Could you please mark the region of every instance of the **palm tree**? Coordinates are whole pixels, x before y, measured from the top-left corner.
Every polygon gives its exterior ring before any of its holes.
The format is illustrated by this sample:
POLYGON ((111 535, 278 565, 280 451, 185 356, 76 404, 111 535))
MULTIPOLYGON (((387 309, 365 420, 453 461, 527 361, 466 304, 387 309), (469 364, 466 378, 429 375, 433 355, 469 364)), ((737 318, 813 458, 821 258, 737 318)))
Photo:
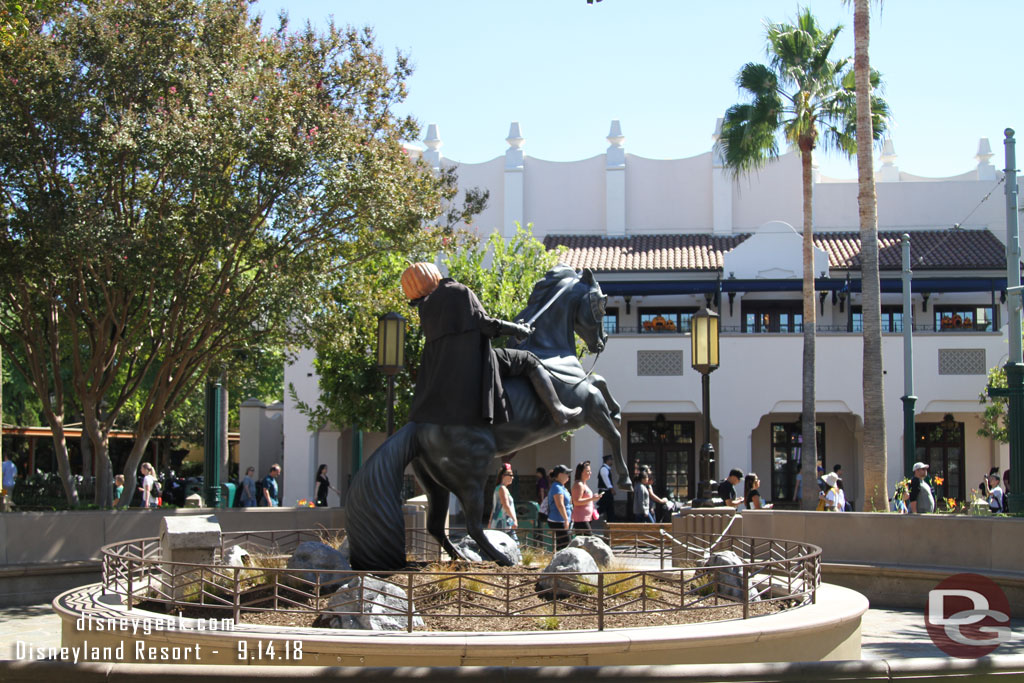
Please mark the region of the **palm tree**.
MULTIPOLYGON (((856 104, 856 135, 859 190, 858 199, 861 246, 863 336, 863 351, 862 388, 864 407, 864 430, 862 462, 862 479, 864 486, 864 510, 886 510, 888 486, 886 481, 887 463, 883 381, 876 197, 873 170, 872 144, 879 134, 874 121, 879 117, 883 125, 887 113, 883 102, 881 108, 871 98, 872 87, 877 85, 869 66, 869 0, 854 0, 854 28, 855 44, 854 61, 856 104)), ((903 324, 913 324, 908 319, 903 324)))
MULTIPOLYGON (((834 60, 829 57, 842 25, 823 31, 809 9, 801 9, 794 24, 768 22, 766 28, 768 65, 749 63, 743 66, 737 78, 739 89, 749 95, 751 102, 732 106, 726 112, 719 142, 726 165, 739 175, 761 167, 778 158, 780 136, 800 154, 802 173, 803 219, 803 365, 802 398, 803 468, 809 492, 816 465, 815 372, 815 328, 816 316, 814 295, 812 182, 812 154, 815 149, 837 150, 851 157, 856 151, 856 111, 853 74, 849 58, 834 60)), ((804 494, 804 505, 812 507, 817 503, 813 496, 804 494)), ((880 121, 874 130, 878 136, 885 130, 880 121)))

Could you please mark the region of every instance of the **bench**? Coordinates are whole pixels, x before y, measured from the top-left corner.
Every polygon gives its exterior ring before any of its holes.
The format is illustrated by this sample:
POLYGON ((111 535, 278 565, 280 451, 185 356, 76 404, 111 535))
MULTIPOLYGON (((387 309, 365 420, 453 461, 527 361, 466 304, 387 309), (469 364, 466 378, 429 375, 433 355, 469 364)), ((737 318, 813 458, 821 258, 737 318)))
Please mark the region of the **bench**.
POLYGON ((672 525, 667 523, 652 524, 648 523, 613 523, 607 523, 609 545, 613 547, 619 546, 656 547, 662 545, 661 531, 670 532, 672 525))

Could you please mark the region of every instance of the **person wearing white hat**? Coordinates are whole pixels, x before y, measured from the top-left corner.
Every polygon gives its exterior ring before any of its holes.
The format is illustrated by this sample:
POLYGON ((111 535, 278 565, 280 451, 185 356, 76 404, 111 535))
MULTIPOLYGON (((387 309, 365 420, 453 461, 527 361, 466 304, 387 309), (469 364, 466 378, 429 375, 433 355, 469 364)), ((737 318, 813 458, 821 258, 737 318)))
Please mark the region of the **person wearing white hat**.
POLYGON ((913 466, 914 476, 911 481, 908 497, 908 506, 911 514, 919 514, 930 513, 934 511, 934 497, 930 486, 925 480, 930 466, 923 462, 916 462, 913 466))
POLYGON ((824 509, 827 511, 835 511, 839 510, 838 505, 838 491, 836 485, 840 477, 834 471, 822 476, 822 480, 826 486, 826 492, 823 494, 825 499, 824 509))

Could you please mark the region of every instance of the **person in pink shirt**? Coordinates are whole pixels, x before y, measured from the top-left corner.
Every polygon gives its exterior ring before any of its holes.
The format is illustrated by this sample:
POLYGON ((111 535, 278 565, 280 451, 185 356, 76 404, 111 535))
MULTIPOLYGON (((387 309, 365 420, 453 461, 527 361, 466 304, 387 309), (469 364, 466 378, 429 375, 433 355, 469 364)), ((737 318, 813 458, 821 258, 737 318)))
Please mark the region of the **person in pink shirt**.
POLYGON ((595 518, 595 502, 602 497, 594 493, 586 483, 592 475, 590 461, 583 461, 576 466, 574 478, 575 482, 572 488, 572 515, 573 529, 581 534, 588 535, 591 530, 590 522, 595 518))

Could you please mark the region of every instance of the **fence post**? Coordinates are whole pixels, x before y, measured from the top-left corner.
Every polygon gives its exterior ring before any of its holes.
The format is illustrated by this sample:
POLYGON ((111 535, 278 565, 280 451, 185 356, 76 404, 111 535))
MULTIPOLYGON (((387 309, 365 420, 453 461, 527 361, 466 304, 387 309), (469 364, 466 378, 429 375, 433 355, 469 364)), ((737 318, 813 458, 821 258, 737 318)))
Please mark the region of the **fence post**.
POLYGON ((408 632, 413 632, 413 575, 410 571, 407 575, 407 624, 408 632))
POLYGON ((749 618, 749 565, 745 563, 742 567, 742 574, 743 580, 742 584, 743 596, 743 618, 745 619, 749 618))
POLYGON ((604 626, 604 572, 599 572, 597 576, 597 593, 598 625, 598 630, 603 632, 604 626))
POLYGON ((130 558, 126 558, 127 566, 127 610, 131 610, 133 605, 133 589, 132 566, 132 562, 130 558))
POLYGON ((239 624, 240 620, 240 567, 234 567, 234 580, 233 603, 233 617, 235 624, 239 624))

